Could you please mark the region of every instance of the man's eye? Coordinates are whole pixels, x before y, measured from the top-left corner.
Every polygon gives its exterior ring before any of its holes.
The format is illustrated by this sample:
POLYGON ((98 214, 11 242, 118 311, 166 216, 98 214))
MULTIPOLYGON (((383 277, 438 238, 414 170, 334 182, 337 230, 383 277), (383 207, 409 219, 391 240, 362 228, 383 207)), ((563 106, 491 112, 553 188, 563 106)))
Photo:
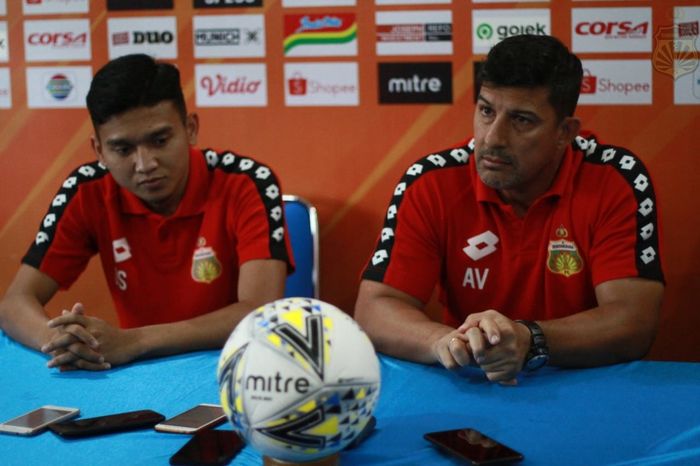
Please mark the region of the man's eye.
POLYGON ((167 143, 168 139, 167 137, 157 137, 153 139, 152 142, 155 146, 163 146, 167 143))
POLYGON ((514 123, 517 127, 523 128, 531 126, 533 122, 533 120, 527 117, 518 115, 514 115, 512 119, 514 123))
POLYGON ((481 106, 480 109, 480 113, 484 116, 490 116, 493 114, 493 110, 489 107, 485 106, 481 106))

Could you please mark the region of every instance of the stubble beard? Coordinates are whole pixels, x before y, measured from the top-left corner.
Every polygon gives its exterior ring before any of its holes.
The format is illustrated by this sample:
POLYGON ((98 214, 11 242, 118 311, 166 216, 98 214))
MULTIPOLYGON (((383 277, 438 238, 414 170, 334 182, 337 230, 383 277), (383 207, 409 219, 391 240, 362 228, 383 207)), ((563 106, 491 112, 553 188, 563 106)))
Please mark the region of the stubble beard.
POLYGON ((487 148, 477 149, 476 156, 476 167, 478 175, 484 184, 493 189, 500 190, 511 189, 519 185, 521 181, 521 177, 519 173, 517 161, 505 150, 498 148, 487 148), (506 167, 506 172, 501 171, 497 172, 483 167, 481 162, 484 156, 502 161, 508 164, 506 167))

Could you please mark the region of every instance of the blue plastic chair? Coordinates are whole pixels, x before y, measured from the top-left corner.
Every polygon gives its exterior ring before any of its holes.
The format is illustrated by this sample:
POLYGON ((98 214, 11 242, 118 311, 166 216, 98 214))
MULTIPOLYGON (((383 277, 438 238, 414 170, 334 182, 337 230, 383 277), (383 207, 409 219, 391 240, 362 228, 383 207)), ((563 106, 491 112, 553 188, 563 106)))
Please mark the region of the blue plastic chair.
POLYGON ((318 221, 316 209, 307 201, 297 196, 284 194, 283 198, 286 220, 296 267, 295 272, 287 277, 285 291, 285 297, 305 297, 318 299, 319 295, 318 259, 319 252, 318 239, 318 221))

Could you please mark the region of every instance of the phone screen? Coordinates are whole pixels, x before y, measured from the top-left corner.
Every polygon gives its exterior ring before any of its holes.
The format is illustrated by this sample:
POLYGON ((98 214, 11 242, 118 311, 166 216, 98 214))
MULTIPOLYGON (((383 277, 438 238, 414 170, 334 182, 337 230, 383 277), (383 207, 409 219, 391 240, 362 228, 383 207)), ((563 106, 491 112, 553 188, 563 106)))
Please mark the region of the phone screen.
POLYGON ((220 405, 200 404, 157 425, 156 429, 160 431, 173 432, 194 432, 205 427, 213 427, 225 421, 226 417, 220 405))
POLYGON ((523 459, 523 455, 516 451, 496 441, 474 429, 466 428, 425 434, 424 438, 456 455, 469 460, 474 465, 487 465, 504 464, 521 460, 523 459))
POLYGON ((14 433, 25 434, 33 433, 52 423, 62 420, 69 419, 78 415, 80 411, 76 408, 66 408, 55 406, 44 406, 0 424, 0 431, 5 431, 14 433))
POLYGON ((227 464, 246 445, 236 432, 227 430, 212 430, 208 429, 197 432, 177 453, 170 458, 170 464, 175 465, 199 465, 214 466, 227 464))

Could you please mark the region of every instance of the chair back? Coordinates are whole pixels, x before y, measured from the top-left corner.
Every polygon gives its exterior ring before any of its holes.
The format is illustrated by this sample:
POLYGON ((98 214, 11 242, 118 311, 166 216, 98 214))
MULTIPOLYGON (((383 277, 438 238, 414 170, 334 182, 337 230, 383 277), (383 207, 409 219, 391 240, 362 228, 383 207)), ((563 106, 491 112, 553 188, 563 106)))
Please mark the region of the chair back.
POLYGON ((289 195, 284 195, 283 198, 286 220, 296 267, 294 272, 286 278, 285 297, 305 297, 319 299, 318 254, 318 222, 316 209, 307 201, 297 196, 289 195))

